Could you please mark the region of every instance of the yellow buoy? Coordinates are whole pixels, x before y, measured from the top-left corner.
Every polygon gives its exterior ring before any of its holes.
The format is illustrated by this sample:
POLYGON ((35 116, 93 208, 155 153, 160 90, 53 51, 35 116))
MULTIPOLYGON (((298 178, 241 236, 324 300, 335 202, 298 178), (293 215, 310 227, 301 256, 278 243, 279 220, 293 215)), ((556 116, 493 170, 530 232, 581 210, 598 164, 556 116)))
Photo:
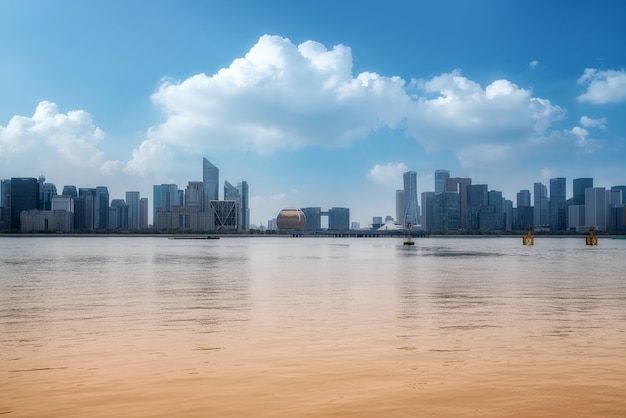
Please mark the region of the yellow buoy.
POLYGON ((598 245, 598 238, 595 234, 594 236, 594 228, 593 226, 589 228, 589 234, 586 238, 586 245, 598 245))
POLYGON ((527 232, 528 231, 526 236, 523 236, 523 245, 534 245, 534 237, 532 234, 531 226, 529 224, 527 232))

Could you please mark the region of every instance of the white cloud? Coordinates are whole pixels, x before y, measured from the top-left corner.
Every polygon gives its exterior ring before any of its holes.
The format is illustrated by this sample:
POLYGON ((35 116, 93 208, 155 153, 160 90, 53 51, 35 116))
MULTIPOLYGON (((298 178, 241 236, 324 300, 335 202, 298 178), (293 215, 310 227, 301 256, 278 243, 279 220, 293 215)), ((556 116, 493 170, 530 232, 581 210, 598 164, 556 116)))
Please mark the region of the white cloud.
POLYGON ((16 164, 15 158, 21 158, 25 157, 31 160, 59 159, 74 166, 89 167, 100 164, 102 160, 102 153, 97 147, 98 143, 104 138, 104 133, 92 123, 91 117, 87 112, 80 110, 71 111, 65 114, 59 113, 57 104, 45 101, 41 101, 38 105, 32 117, 22 116, 13 116, 6 127, 0 126, 0 153, 9 163, 16 164))
POLYGON ((403 173, 409 171, 408 167, 403 163, 388 163, 384 165, 376 164, 368 173, 366 177, 374 182, 374 183, 384 185, 391 187, 398 187, 402 184, 403 178, 403 173))
POLYGON ((534 60, 529 63, 529 67, 534 70, 534 69, 538 68, 539 64, 540 63, 536 60, 534 60))
POLYGON ((469 167, 484 164, 498 158, 512 157, 511 153, 516 147, 546 133, 554 121, 563 117, 564 111, 558 106, 552 105, 549 100, 533 97, 531 91, 521 88, 507 80, 496 80, 484 88, 477 83, 464 77, 458 70, 447 74, 443 74, 430 80, 420 80, 414 84, 422 95, 416 101, 416 105, 408 120, 408 132, 418 140, 427 150, 454 150, 464 166, 469 167))
POLYGON ((606 125, 607 120, 606 118, 594 119, 590 118, 586 116, 582 116, 579 121, 580 125, 581 125, 586 128, 591 127, 597 127, 604 130, 606 129, 605 123, 606 125))
POLYGON ((266 35, 261 37, 245 56, 234 60, 228 68, 223 68, 213 75, 199 74, 179 82, 165 80, 152 97, 153 102, 162 108, 167 117, 165 122, 151 129, 146 140, 149 144, 136 149, 127 169, 133 172, 149 171, 148 162, 155 148, 176 147, 198 154, 211 150, 231 150, 266 154, 280 148, 298 148, 311 145, 344 146, 382 127, 394 128, 403 122, 410 99, 404 91, 404 81, 398 77, 386 77, 373 73, 364 72, 353 78, 351 49, 339 44, 330 50, 318 43, 309 40, 297 46, 284 38, 266 35))
POLYGON ((623 69, 618 71, 612 70, 601 71, 591 68, 587 68, 578 80, 579 84, 588 83, 587 91, 579 96, 578 100, 582 102, 588 102, 594 104, 599 104, 616 103, 626 101, 626 73, 623 69))

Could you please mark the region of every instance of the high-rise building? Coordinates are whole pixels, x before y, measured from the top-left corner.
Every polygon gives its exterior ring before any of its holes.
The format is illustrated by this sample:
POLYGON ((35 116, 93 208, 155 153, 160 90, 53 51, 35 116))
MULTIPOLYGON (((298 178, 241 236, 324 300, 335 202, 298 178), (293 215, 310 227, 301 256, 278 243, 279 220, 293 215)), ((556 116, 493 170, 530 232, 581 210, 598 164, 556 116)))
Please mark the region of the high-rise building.
POLYGON ((78 196, 75 200, 74 208, 75 212, 74 221, 76 230, 82 230, 93 231, 95 228, 95 214, 96 192, 96 188, 79 188, 78 192, 78 196))
POLYGON ((12 178, 9 180, 4 180, 2 184, 2 206, 8 209, 7 219, 5 221, 11 229, 21 230, 21 224, 20 215, 22 211, 34 209, 38 209, 39 199, 39 183, 37 178, 12 178))
POLYGON ((550 179, 550 229, 554 231, 561 231, 566 230, 567 222, 567 211, 566 188, 566 179, 562 177, 550 179))
POLYGON ((445 191, 447 191, 446 185, 447 181, 450 177, 450 171, 446 170, 439 169, 435 171, 435 193, 441 193, 445 191))
POLYGON ((42 174, 38 179, 39 185, 39 191, 40 195, 38 208, 42 210, 48 211, 51 210, 51 205, 52 197, 57 196, 57 191, 56 186, 52 183, 45 183, 45 178, 42 174))
POLYGON ((593 188, 593 178, 578 178, 573 180, 573 194, 572 205, 585 205, 585 190, 588 188, 593 188))
POLYGON ((517 193, 517 207, 530 207, 531 205, 531 195, 529 190, 519 190, 521 191, 517 193))
POLYGON ((454 231, 459 229, 460 195, 456 192, 443 192, 434 194, 434 230, 449 231, 454 231))
POLYGON ((71 196, 69 197, 74 198, 78 197, 78 192, 76 186, 72 185, 66 185, 63 187, 62 194, 62 195, 71 196))
POLYGON ((418 225, 418 210, 417 187, 417 173, 414 171, 409 171, 404 173, 403 177, 404 187, 405 203, 406 205, 404 218, 405 224, 402 226, 407 227, 410 223, 412 228, 418 225))
POLYGON ((618 186, 613 186, 612 185, 611 190, 621 190, 621 203, 625 205, 626 205, 626 187, 625 185, 622 185, 618 186))
POLYGON ((108 228, 109 204, 109 195, 107 187, 103 186, 96 187, 95 206, 94 229, 104 229, 108 228))
MULTIPOLYGON (((401 225, 406 225, 404 217, 405 215, 406 203, 405 201, 404 190, 396 190, 396 218, 397 222, 401 225)), ((424 204, 423 199, 421 204, 424 204)))
POLYGON ((240 206, 240 217, 241 229, 245 231, 250 230, 250 220, 249 197, 249 190, 247 181, 242 181, 237 184, 237 188, 241 197, 240 206))
POLYGON ((198 207, 199 209, 204 207, 204 186, 203 182, 197 181, 189 181, 185 193, 185 200, 184 207, 198 207))
POLYGON ((435 227, 435 211, 434 204, 435 192, 422 192, 421 195, 422 209, 422 213, 421 226, 424 231, 430 232, 434 231, 435 227))
POLYGON ((128 206, 124 199, 112 199, 109 211, 109 228, 116 229, 129 229, 128 218, 128 206))
POLYGON ((180 206, 177 184, 162 184, 153 186, 153 222, 154 228, 160 228, 158 221, 157 211, 160 210, 164 212, 171 212, 173 206, 180 206))
POLYGON ((466 229, 466 222, 465 220, 468 203, 468 188, 472 183, 471 178, 460 178, 457 177, 453 178, 449 178, 446 182, 446 191, 451 191, 459 193, 460 202, 460 206, 459 229, 466 229))
POLYGON ((328 228, 331 230, 349 230, 350 226, 350 212, 349 208, 334 207, 328 210, 328 228))
POLYGON ((139 205, 139 228, 143 230, 148 228, 149 223, 148 222, 149 203, 148 198, 143 197, 145 198, 140 198, 139 205))
POLYGON ((239 213, 237 217, 239 225, 238 224, 238 229, 241 230, 243 229, 241 223, 242 219, 241 218, 241 195, 238 188, 234 186, 229 182, 225 180, 224 185, 224 200, 232 200, 237 202, 237 206, 239 213))
POLYGON ((594 228, 599 231, 605 231, 608 225, 609 205, 607 199, 607 190, 603 187, 596 187, 594 188, 589 188, 585 189, 585 220, 586 226, 594 228))
POLYGON ((206 207, 202 208, 203 211, 209 211, 209 201, 219 199, 219 169, 205 158, 203 158, 203 174, 204 196, 204 202, 206 207))
POLYGON ((547 192, 547 188, 543 183, 535 182, 534 185, 534 192, 533 199, 534 197, 533 214, 533 222, 535 227, 544 226, 549 226, 549 201, 547 192))
POLYGON ((128 225, 129 229, 139 229, 139 217, 140 209, 139 211, 140 192, 136 191, 126 191, 126 203, 128 206, 128 225))
MULTIPOLYGON (((306 221, 304 230, 321 230, 321 207, 307 207, 299 209, 304 213, 306 221)), ((267 227, 271 230, 271 228, 267 227)))

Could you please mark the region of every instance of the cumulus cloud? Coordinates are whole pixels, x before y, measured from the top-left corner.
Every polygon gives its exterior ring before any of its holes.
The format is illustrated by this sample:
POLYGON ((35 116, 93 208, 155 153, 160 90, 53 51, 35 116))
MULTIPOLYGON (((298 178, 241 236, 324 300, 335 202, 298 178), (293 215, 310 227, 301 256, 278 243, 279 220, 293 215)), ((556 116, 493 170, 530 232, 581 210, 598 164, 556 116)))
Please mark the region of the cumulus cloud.
POLYGON ((484 87, 462 75, 458 70, 425 80, 413 80, 408 84, 399 77, 366 72, 353 75, 352 52, 348 46, 337 45, 329 49, 317 42, 307 41, 297 46, 285 37, 263 35, 246 55, 211 75, 198 74, 183 80, 164 80, 152 97, 153 103, 162 109, 165 116, 164 122, 149 129, 142 144, 134 150, 124 170, 130 174, 145 174, 166 167, 171 155, 182 150, 194 155, 223 151, 270 154, 280 149, 296 149, 311 146, 337 147, 345 146, 381 128, 404 130, 427 150, 454 151, 466 166, 483 164, 496 156, 511 157, 516 148, 548 133, 554 121, 563 117, 565 111, 546 99, 533 96, 532 91, 520 87, 508 80, 496 80, 484 87))
POLYGON ((212 75, 199 74, 182 81, 165 80, 152 97, 153 102, 162 108, 167 118, 165 122, 151 129, 143 146, 136 150, 127 169, 140 173, 153 150, 175 147, 198 153, 208 150, 222 149, 261 153, 271 153, 278 148, 298 148, 311 145, 344 146, 382 127, 395 128, 401 123, 411 100, 404 91, 404 81, 398 77, 387 77, 368 72, 352 76, 352 55, 349 47, 338 45, 329 50, 318 42, 308 41, 296 46, 289 39, 266 35, 261 37, 245 56, 234 60, 231 65, 212 75))
POLYGON ((535 69, 539 66, 539 62, 536 60, 534 60, 529 63, 529 67, 534 70, 535 69))
POLYGON ((623 69, 618 71, 612 70, 601 71, 593 68, 587 68, 578 80, 578 84, 588 84, 586 92, 577 97, 580 102, 588 102, 594 104, 618 103, 626 100, 626 73, 623 69))
POLYGON ((412 84, 419 90, 415 106, 408 118, 408 132, 429 150, 455 150, 465 167, 491 161, 496 157, 506 157, 515 146, 527 142, 533 138, 544 135, 554 121, 563 118, 564 110, 545 99, 534 97, 531 91, 521 88, 507 80, 497 80, 484 87, 465 77, 458 70, 426 80, 420 80, 412 84))
POLYGON ((0 126, 0 154, 8 161, 17 156, 22 157, 48 159, 60 159, 67 163, 84 167, 92 167, 101 163, 102 153, 97 147, 98 143, 104 138, 104 133, 92 123, 91 116, 87 112, 80 110, 71 111, 65 114, 59 113, 57 105, 51 102, 43 101, 38 104, 33 116, 13 116, 6 127, 0 126))
POLYGON ((586 116, 582 116, 579 122, 582 126, 586 128, 591 127, 597 127, 601 129, 606 129, 606 125, 607 119, 603 117, 604 118, 597 119, 593 119, 586 116))
POLYGON ((396 187, 402 183, 403 175, 404 172, 409 171, 408 167, 403 163, 388 163, 384 165, 377 164, 368 172, 367 177, 375 183, 392 187, 396 187))

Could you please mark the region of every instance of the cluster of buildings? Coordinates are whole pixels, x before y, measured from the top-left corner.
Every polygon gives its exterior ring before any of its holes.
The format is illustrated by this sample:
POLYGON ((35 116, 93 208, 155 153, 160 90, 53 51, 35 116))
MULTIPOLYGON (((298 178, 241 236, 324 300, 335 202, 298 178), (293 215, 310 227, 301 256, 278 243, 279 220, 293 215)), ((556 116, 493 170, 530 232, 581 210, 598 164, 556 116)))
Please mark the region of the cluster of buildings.
POLYGON ((609 189, 594 186, 593 178, 578 178, 573 180, 573 197, 567 198, 566 192, 566 177, 550 178, 549 185, 534 183, 533 190, 519 190, 515 207, 512 201, 504 198, 501 191, 490 190, 486 184, 472 184, 472 178, 451 177, 449 170, 435 170, 435 192, 422 192, 421 197, 421 209, 418 204, 416 184, 417 174, 413 171, 404 173, 404 190, 396 190, 396 215, 397 223, 404 226, 409 224, 427 232, 474 231, 479 232, 525 230, 530 227, 536 230, 587 232, 591 226, 597 231, 618 232, 626 232, 626 186, 614 186, 609 189))
MULTIPOLYGON (((219 169, 204 157, 202 171, 202 181, 190 181, 185 189, 179 189, 176 184, 153 185, 153 225, 148 224, 148 199, 136 191, 127 191, 124 199, 110 199, 107 187, 77 188, 71 185, 64 186, 60 195, 53 183, 47 183, 44 178, 14 178, 2 180, 0 184, 0 231, 43 232, 81 232, 114 230, 146 230, 150 228, 161 231, 220 232, 249 231, 248 182, 242 181, 234 185, 225 180, 223 190, 223 198, 219 199, 219 169)), ((535 230, 587 232, 591 226, 597 231, 626 233, 626 186, 594 187, 593 178, 573 178, 573 196, 567 199, 566 179, 562 177, 550 179, 549 184, 534 183, 533 190, 521 190, 517 193, 516 206, 499 191, 489 189, 487 184, 472 184, 472 178, 451 177, 449 170, 435 170, 434 191, 423 192, 418 200, 416 171, 408 171, 403 174, 403 190, 396 190, 396 218, 374 216, 370 230, 404 230, 409 228, 432 233, 510 231, 525 231, 529 226, 535 230)), ((350 208, 334 207, 324 211, 318 206, 282 211, 277 218, 268 221, 268 229, 295 229, 313 231, 322 230, 322 218, 327 217, 328 230, 341 231, 360 229, 359 223, 350 223, 350 208)))
POLYGON ((176 184, 162 184, 153 186, 153 226, 148 224, 148 199, 136 191, 127 191, 124 199, 110 199, 107 187, 101 186, 94 188, 77 188, 72 185, 64 186, 60 195, 54 184, 45 182, 45 177, 33 178, 13 178, 0 181, 0 231, 41 232, 84 232, 114 230, 146 230, 151 227, 156 230, 221 231, 249 230, 248 183, 243 181, 234 186, 226 180, 224 184, 224 198, 219 201, 219 169, 203 158, 203 181, 190 181, 185 190, 179 190, 176 184))

